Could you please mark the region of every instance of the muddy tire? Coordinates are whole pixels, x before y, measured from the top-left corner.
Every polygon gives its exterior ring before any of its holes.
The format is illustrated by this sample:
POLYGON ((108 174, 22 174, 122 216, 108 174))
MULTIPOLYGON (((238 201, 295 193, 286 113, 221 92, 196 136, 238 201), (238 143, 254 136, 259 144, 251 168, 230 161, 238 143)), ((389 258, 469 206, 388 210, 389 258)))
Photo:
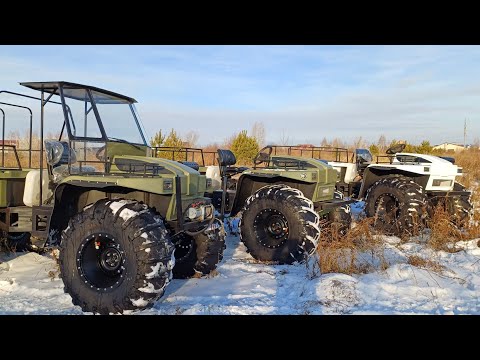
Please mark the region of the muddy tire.
POLYGON ((86 206, 82 211, 70 219, 68 226, 62 233, 59 261, 65 292, 71 295, 73 304, 81 307, 83 311, 102 314, 121 313, 127 310, 139 310, 151 307, 163 294, 164 290, 172 276, 174 261, 173 253, 174 247, 170 240, 162 219, 144 204, 136 201, 115 199, 115 200, 102 199, 91 205, 86 206))
POLYGON ((374 227, 386 235, 394 235, 398 236, 407 235, 416 235, 425 226, 427 199, 422 187, 406 177, 399 176, 385 178, 378 180, 367 190, 365 198, 365 210, 366 216, 375 218, 374 227))
POLYGON ((201 276, 210 274, 217 266, 223 258, 223 253, 225 249, 225 233, 221 220, 215 219, 211 226, 201 234, 193 236, 188 235, 184 233, 177 235, 179 239, 173 239, 176 249, 175 251, 176 263, 173 269, 173 277, 179 279, 189 278, 197 274, 201 276))
POLYGON ((240 223, 240 232, 241 240, 245 245, 249 253, 257 260, 277 262, 281 264, 291 264, 295 262, 302 262, 315 251, 320 235, 319 223, 320 219, 314 208, 312 201, 304 197, 303 192, 285 185, 270 185, 260 189, 246 200, 240 223))

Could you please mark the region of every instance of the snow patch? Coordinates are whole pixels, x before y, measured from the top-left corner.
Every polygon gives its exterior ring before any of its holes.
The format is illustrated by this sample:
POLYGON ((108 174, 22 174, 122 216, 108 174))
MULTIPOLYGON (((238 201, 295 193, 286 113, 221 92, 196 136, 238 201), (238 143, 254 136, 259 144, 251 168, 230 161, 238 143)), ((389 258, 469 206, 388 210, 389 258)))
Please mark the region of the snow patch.
MULTIPOLYGON (((139 212, 134 211, 127 208, 123 208, 120 213, 119 216, 125 221, 135 216, 137 216, 147 211, 148 211, 148 209, 144 209, 139 212)), ((131 203, 131 201, 125 200, 122 200, 118 201, 114 201, 109 205, 114 215, 120 210, 120 208, 126 204, 131 203)))
POLYGON ((130 299, 133 305, 137 307, 144 307, 148 305, 148 301, 146 300, 142 297, 141 296, 138 300, 130 299))
POLYGON ((156 290, 153 284, 149 282, 146 286, 138 289, 139 291, 147 293, 157 293, 157 294, 162 292, 163 290, 163 288, 157 289, 156 290))
POLYGON ((84 211, 89 209, 89 208, 93 207, 94 203, 90 203, 92 204, 86 205, 83 209, 84 211))
POLYGON ((163 265, 162 262, 157 262, 157 264, 153 266, 151 266, 152 272, 146 274, 145 276, 147 279, 151 279, 157 277, 159 273, 160 269, 163 265))

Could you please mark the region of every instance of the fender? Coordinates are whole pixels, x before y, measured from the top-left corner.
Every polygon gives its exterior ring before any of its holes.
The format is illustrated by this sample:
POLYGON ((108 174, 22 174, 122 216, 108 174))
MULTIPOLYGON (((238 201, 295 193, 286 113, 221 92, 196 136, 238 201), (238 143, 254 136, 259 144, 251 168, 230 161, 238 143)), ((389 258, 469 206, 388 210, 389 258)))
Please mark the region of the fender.
POLYGON ((359 200, 363 199, 367 190, 371 187, 371 185, 381 178, 398 176, 403 175, 412 179, 416 183, 420 184, 424 189, 429 179, 429 175, 425 175, 406 171, 399 169, 395 167, 385 166, 370 166, 365 169, 361 186, 358 197, 358 201, 359 200))

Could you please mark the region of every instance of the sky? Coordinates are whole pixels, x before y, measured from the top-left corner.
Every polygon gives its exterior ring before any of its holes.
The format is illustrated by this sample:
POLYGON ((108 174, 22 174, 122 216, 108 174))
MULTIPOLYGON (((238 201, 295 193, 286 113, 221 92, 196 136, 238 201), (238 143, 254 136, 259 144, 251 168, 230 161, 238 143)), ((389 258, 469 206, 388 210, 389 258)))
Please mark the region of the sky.
MULTIPOLYGON (((264 124, 267 143, 275 144, 285 140, 290 144, 308 143, 319 145, 323 138, 338 138, 350 143, 359 137, 375 143, 382 134, 389 140, 400 139, 416 144, 426 139, 435 144, 448 141, 463 143, 465 118, 467 121, 467 144, 480 136, 480 46, 265 46, 200 46, 6 46, 0 45, 0 89, 34 95, 38 93, 17 84, 26 81, 69 81, 100 87, 132 97, 138 101, 137 109, 150 139, 157 130, 168 131, 173 128, 182 135, 195 130, 199 136, 199 146, 219 142, 242 130, 250 130, 256 121, 264 124)), ((15 119, 22 111, 0 105, 7 114, 7 131, 21 123, 15 119)), ((4 94, 0 94, 0 101, 13 100, 4 94)))

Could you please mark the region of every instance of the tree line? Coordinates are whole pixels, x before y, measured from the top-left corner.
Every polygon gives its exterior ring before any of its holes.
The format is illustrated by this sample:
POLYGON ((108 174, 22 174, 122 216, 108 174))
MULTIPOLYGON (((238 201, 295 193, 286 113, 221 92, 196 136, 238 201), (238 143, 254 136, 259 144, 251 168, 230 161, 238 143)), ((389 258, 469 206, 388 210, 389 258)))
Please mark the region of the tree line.
MULTIPOLYGON (((266 133, 263 123, 259 122, 255 122, 250 131, 242 130, 225 139, 222 144, 212 143, 203 147, 204 151, 215 152, 218 148, 229 149, 234 153, 237 159, 237 163, 243 165, 252 165, 252 160, 261 148, 266 145, 265 140, 266 133)), ((348 149, 352 151, 358 148, 368 148, 373 155, 380 155, 385 154, 388 148, 400 143, 405 144, 404 152, 427 154, 433 154, 444 151, 440 150, 436 151, 428 140, 423 140, 419 145, 415 145, 402 140, 395 139, 388 141, 385 135, 381 135, 376 142, 368 142, 360 136, 349 143, 339 138, 335 138, 330 140, 324 137, 320 144, 301 144, 302 147, 320 146, 323 147, 335 147, 348 149)), ((189 131, 182 137, 172 128, 168 134, 160 130, 153 136, 150 142, 151 146, 156 147, 171 147, 181 149, 198 147, 199 134, 195 131, 189 131)), ((281 137, 275 144, 281 146, 299 146, 299 144, 291 144, 288 137, 283 130, 281 137)), ((172 158, 172 152, 158 151, 156 156, 167 158, 172 158)), ((180 154, 174 156, 174 160, 182 160, 180 154)))

